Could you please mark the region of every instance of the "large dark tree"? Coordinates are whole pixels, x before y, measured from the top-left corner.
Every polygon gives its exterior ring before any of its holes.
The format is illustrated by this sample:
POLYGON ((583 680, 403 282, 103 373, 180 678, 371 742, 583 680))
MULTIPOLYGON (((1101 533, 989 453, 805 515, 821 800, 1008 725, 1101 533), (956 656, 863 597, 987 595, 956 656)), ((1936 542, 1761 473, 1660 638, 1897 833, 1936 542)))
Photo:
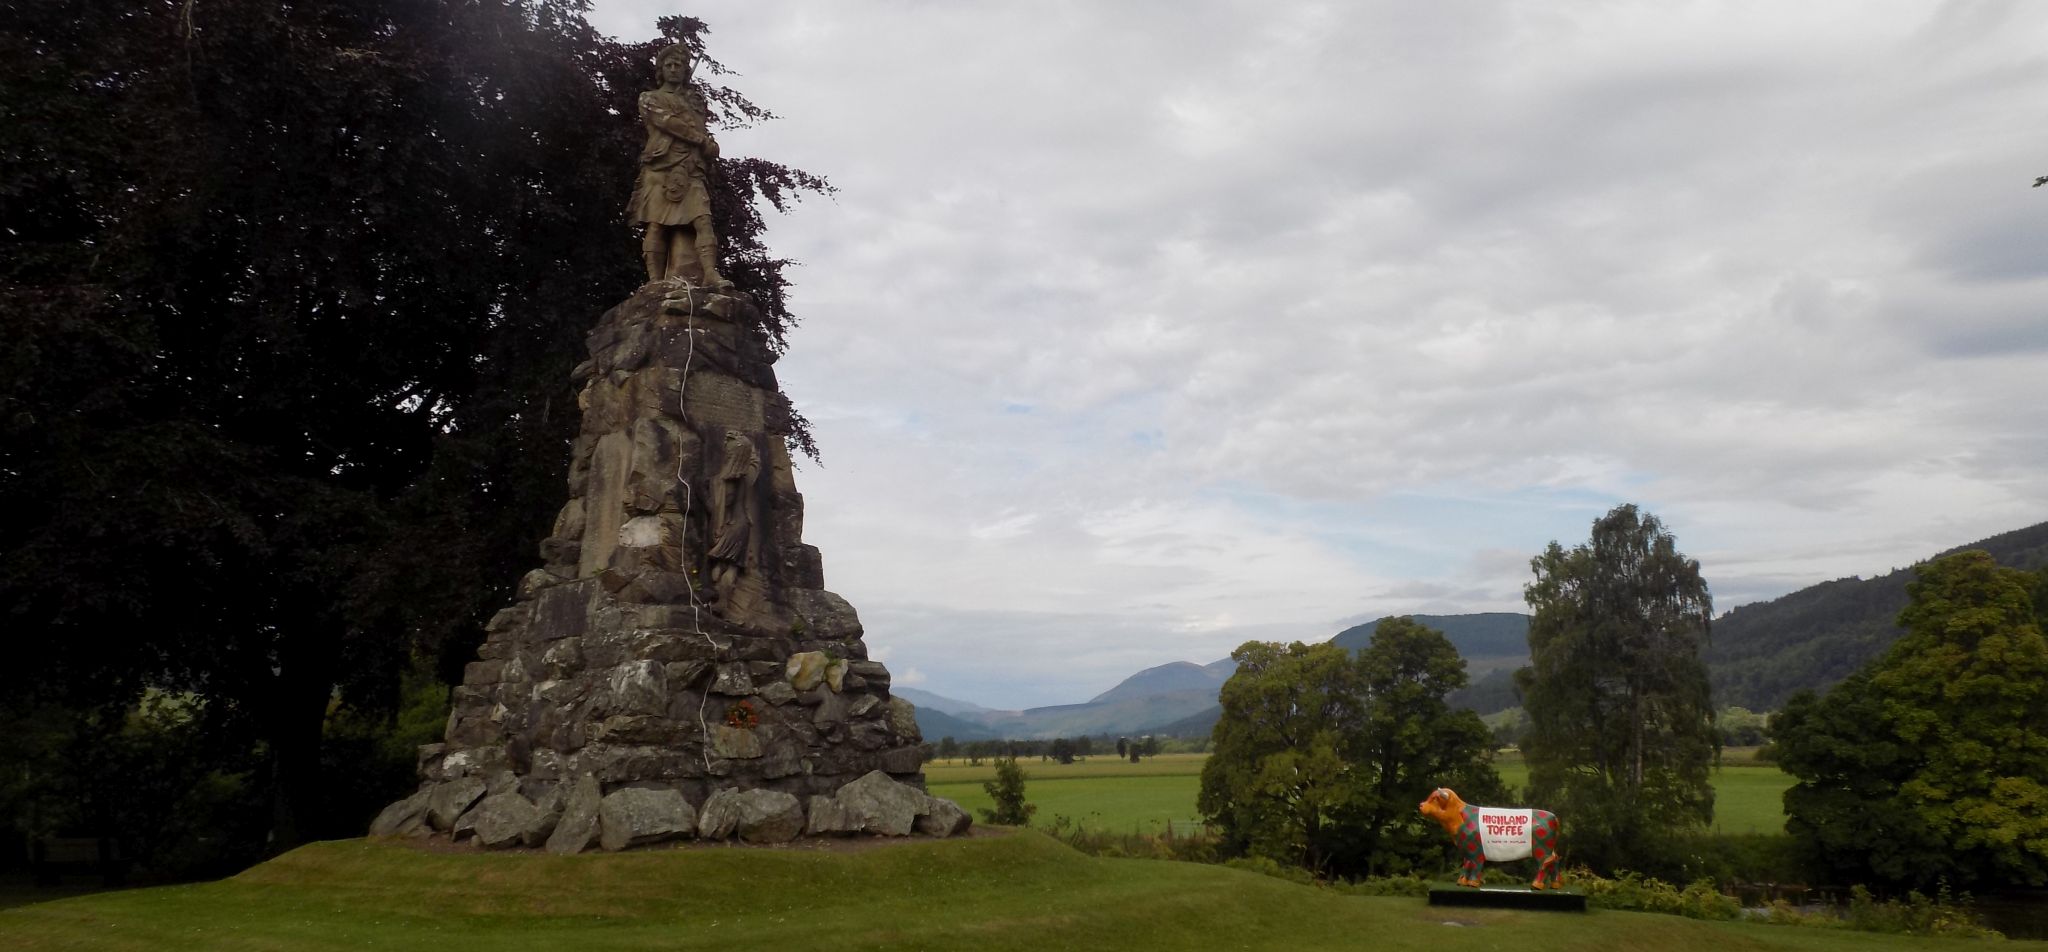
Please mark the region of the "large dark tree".
POLYGON ((1518 675, 1530 724, 1522 744, 1529 764, 1531 798, 1569 823, 1571 859, 1605 869, 1652 864, 1666 835, 1706 824, 1712 817, 1713 793, 1708 777, 1719 750, 1702 651, 1708 634, 1711 598, 1696 561, 1686 558, 1656 518, 1624 504, 1594 522, 1589 542, 1568 550, 1554 542, 1531 563, 1536 578, 1524 591, 1532 612, 1529 635, 1532 664, 1518 675))
MULTIPOLYGON (((632 114, 653 50, 675 39, 701 46, 702 23, 668 17, 663 40, 620 45, 589 28, 579 0, 304 0, 138 0, 7 3, 0 37, 0 582, 0 620, 11 652, 0 694, 118 712, 151 687, 188 697, 215 735, 244 736, 267 757, 275 841, 357 831, 363 817, 322 814, 318 775, 322 726, 333 702, 389 710, 401 670, 421 655, 454 670, 474 646, 479 620, 505 598, 557 504, 575 412, 566 381, 596 315, 640 283, 635 238, 621 219, 642 134, 632 114)), ((723 160, 713 201, 727 244, 724 271, 763 298, 778 348, 789 323, 781 262, 763 248, 757 198, 777 205, 821 180, 759 159, 723 160)), ((767 117, 728 89, 709 91, 726 128, 767 117)))
POLYGON ((1202 769, 1198 808, 1222 833, 1229 848, 1322 873, 1328 870, 1343 833, 1336 814, 1363 794, 1361 778, 1350 768, 1366 712, 1363 685, 1348 650, 1338 646, 1248 642, 1231 653, 1237 668, 1219 692, 1222 713, 1212 733, 1212 750, 1202 769))
POLYGON ((1490 762, 1492 734, 1475 711, 1450 706, 1446 698, 1469 683, 1465 661, 1443 633, 1406 617, 1385 618, 1356 659, 1370 703, 1361 738, 1361 763, 1370 782, 1371 795, 1358 801, 1345 817, 1347 824, 1368 834, 1358 841, 1353 863, 1374 874, 1405 871, 1443 854, 1452 847, 1441 828, 1421 817, 1416 804, 1434 788, 1448 785, 1473 804, 1501 803, 1507 792, 1490 762))
POLYGON ((1452 786, 1476 802, 1492 801, 1504 791, 1488 760, 1489 733, 1473 711, 1449 709, 1443 697, 1466 682, 1464 663, 1444 635, 1405 618, 1381 621, 1370 644, 1356 655, 1338 645, 1247 643, 1232 653, 1239 667, 1220 692, 1223 712, 1213 732, 1213 748, 1202 774, 1198 806, 1223 832, 1230 848, 1325 874, 1358 875, 1407 871, 1443 859, 1450 843, 1421 819, 1415 805, 1435 786, 1452 786))
POLYGON ((1827 876, 1925 888, 1986 882, 2040 885, 2048 881, 2048 651, 2034 601, 2040 579, 1999 565, 1985 552, 1967 551, 1920 566, 1899 623, 1907 632, 1884 657, 1818 699, 1809 691, 1795 697, 1773 724, 1783 767, 1799 780, 1785 795, 1788 829, 1827 876))

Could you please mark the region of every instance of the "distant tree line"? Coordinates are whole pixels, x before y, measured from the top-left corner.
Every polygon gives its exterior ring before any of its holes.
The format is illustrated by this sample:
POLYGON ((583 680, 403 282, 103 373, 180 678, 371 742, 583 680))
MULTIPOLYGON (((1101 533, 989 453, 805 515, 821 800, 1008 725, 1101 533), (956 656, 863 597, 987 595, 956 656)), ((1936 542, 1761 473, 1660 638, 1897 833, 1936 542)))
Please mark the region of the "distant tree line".
POLYGON ((1028 739, 1001 740, 983 739, 961 742, 950 736, 944 737, 933 747, 933 756, 947 760, 966 759, 972 765, 1007 758, 1034 758, 1066 764, 1095 755, 1100 751, 1113 750, 1117 758, 1127 758, 1132 762, 1164 752, 1190 752, 1191 748, 1204 745, 1191 741, 1147 735, 1136 738, 1117 737, 1112 743, 1107 736, 1082 736, 1074 738, 1028 739))
POLYGON ((967 759, 971 765, 1009 757, 1069 763, 1108 751, 1134 762, 1164 753, 1201 753, 1209 749, 1210 739, 1206 737, 1192 738, 1147 734, 1136 737, 1101 735, 1081 735, 1073 738, 1007 739, 979 739, 962 742, 951 736, 942 737, 932 748, 931 756, 945 760, 967 759))

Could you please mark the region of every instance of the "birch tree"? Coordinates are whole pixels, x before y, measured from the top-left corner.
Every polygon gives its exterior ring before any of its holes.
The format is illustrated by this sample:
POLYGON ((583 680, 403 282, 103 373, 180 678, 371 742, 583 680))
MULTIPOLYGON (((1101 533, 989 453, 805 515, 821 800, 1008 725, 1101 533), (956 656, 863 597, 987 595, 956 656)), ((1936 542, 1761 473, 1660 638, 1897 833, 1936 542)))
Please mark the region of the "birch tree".
POLYGON ((1708 638, 1712 601, 1698 563, 1678 551, 1674 538, 1656 518, 1625 503, 1594 522, 1589 541, 1567 550, 1555 541, 1531 563, 1535 578, 1524 590, 1533 615, 1529 635, 1532 664, 1517 675, 1531 724, 1523 747, 1530 769, 1530 795, 1537 805, 1562 814, 1571 825, 1573 860, 1608 869, 1653 865, 1668 834, 1701 827, 1712 819, 1713 794, 1708 775, 1720 752, 1702 651, 1708 638))

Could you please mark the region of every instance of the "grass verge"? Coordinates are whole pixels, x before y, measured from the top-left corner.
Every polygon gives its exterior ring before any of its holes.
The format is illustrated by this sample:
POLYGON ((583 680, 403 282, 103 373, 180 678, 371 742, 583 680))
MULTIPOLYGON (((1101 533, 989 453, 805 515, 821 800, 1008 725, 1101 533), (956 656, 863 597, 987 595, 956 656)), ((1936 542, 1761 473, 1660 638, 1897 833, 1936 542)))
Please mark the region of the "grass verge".
POLYGON ((904 843, 852 853, 796 849, 681 849, 563 857, 534 854, 431 853, 392 843, 355 840, 313 844, 218 883, 122 891, 0 910, 0 947, 14 949, 178 950, 488 949, 494 952, 572 948, 585 952, 651 949, 1176 949, 1373 950, 1435 952, 1507 948, 1532 951, 1584 949, 1696 952, 1954 948, 1952 941, 1866 935, 1605 911, 1582 914, 1435 909, 1413 898, 1362 897, 1212 865, 1086 857, 1036 832, 1015 835, 904 843))

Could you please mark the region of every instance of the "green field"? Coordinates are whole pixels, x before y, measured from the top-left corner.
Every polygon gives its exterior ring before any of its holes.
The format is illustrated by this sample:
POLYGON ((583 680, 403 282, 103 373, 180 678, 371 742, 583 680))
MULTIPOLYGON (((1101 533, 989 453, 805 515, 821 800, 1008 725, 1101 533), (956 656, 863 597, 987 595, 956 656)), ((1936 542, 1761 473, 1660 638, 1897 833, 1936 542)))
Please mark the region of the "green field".
POLYGON ((1713 782, 1716 793, 1714 831, 1724 833, 1784 833, 1785 821, 1782 796, 1795 780, 1776 767, 1768 765, 1727 765, 1713 777, 1713 782))
MULTIPOLYGON (((1086 857, 1043 835, 1029 831, 948 841, 913 841, 842 853, 803 848, 692 848, 574 856, 425 852, 400 844, 354 840, 312 844, 222 882, 98 894, 0 910, 0 949, 35 950, 459 950, 835 949, 1116 950, 1238 949, 1451 952, 1482 950, 1653 949, 1662 952, 1913 950, 1962 947, 1955 942, 1601 911, 1579 914, 1440 909, 1409 898, 1364 898, 1212 865, 1086 857)), ((2048 950, 2048 944, 2028 942, 2005 947, 2048 950)))
MULTIPOLYGON (((1036 809, 1034 825, 1046 825, 1062 815, 1080 826, 1118 832, 1162 833, 1168 820, 1191 825, 1200 821, 1195 809, 1204 754, 1163 754, 1134 764, 1117 757, 1093 757, 1070 764, 1019 760, 1027 775, 1026 798, 1036 809)), ((935 795, 951 799, 980 817, 979 811, 992 805, 981 784, 995 776, 992 764, 973 766, 961 761, 938 761, 925 765, 928 789, 935 795)))
MULTIPOLYGON (((1048 761, 1020 760, 1027 775, 1026 800, 1038 807, 1033 824, 1043 825, 1062 815, 1081 826, 1117 832, 1159 833, 1168 821, 1195 823, 1200 770, 1206 754, 1169 754, 1145 759, 1136 765, 1115 757, 1093 757, 1067 766, 1048 761)), ((1716 792, 1716 831, 1726 833, 1775 833, 1783 831, 1782 794, 1794 781, 1776 767, 1753 763, 1747 750, 1730 750, 1713 781, 1716 792)), ((932 762, 925 767, 929 790, 975 812, 992 804, 980 785, 994 776, 993 765, 969 766, 964 760, 932 762)), ((1518 755, 1507 754, 1495 765, 1512 790, 1526 786, 1527 770, 1518 755)))

